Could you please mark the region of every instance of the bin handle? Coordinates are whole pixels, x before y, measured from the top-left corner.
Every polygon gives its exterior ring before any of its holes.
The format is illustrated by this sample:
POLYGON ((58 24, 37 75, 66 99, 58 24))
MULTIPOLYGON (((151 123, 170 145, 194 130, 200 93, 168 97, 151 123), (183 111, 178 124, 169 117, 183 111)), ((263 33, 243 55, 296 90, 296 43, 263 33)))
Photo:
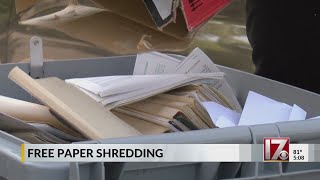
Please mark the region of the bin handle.
POLYGON ((41 38, 37 36, 33 36, 30 40, 29 44, 30 48, 30 76, 35 79, 41 78, 44 77, 43 60, 43 43, 41 38))

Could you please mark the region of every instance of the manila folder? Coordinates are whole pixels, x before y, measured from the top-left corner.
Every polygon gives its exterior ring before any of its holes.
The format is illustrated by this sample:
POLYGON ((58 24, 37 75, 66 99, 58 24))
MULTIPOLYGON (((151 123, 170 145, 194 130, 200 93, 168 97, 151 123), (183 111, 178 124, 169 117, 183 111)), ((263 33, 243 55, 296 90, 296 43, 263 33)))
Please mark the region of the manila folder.
POLYGON ((71 85, 67 84, 62 80, 55 78, 33 79, 16 66, 9 74, 9 79, 13 80, 16 83, 44 104, 50 108, 64 120, 71 125, 85 136, 91 139, 113 138, 140 135, 138 131, 106 109, 94 100, 76 88, 71 85))

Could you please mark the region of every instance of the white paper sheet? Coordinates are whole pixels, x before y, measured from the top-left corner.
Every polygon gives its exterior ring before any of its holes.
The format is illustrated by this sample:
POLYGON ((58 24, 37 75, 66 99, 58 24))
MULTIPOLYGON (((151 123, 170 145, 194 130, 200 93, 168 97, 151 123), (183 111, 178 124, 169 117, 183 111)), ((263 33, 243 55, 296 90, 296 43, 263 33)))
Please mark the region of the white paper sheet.
POLYGON ((137 54, 137 56, 133 74, 136 75, 147 75, 166 74, 170 74, 174 73, 176 68, 179 64, 181 61, 170 56, 161 53, 155 52, 150 52, 146 53, 143 53, 137 54))
POLYGON ((292 107, 284 103, 279 102, 259 94, 254 92, 250 91, 247 98, 243 111, 240 118, 239 125, 239 126, 244 125, 251 125, 262 124, 279 122, 284 121, 288 121, 291 113, 292 111, 292 107))
POLYGON ((216 72, 220 72, 220 71, 217 67, 212 61, 201 49, 197 48, 195 48, 179 65, 176 70, 176 73, 186 74, 191 73, 203 73, 216 72))
POLYGON ((317 117, 310 118, 310 120, 316 119, 320 119, 320 116, 315 116, 317 117))
POLYGON ((292 108, 291 115, 290 113, 289 121, 305 120, 307 115, 307 112, 305 111, 297 105, 295 103, 292 108))
POLYGON ((108 108, 112 108, 118 105, 135 102, 135 101, 150 97, 154 95, 168 91, 174 88, 179 87, 185 85, 196 83, 200 83, 205 80, 207 82, 211 82, 214 87, 220 87, 223 82, 224 73, 218 73, 192 74, 182 74, 144 75, 122 76, 110 76, 98 77, 82 78, 70 79, 66 80, 66 82, 74 85, 81 89, 84 92, 105 106, 108 106, 108 108))
POLYGON ((223 116, 221 116, 217 121, 215 125, 220 128, 231 127, 238 126, 232 122, 232 121, 228 119, 223 116))
MULTIPOLYGON (((212 61, 201 49, 197 48, 195 48, 179 65, 176 70, 176 73, 192 74, 193 73, 207 73, 220 72, 220 71, 216 65, 212 61)), ((243 111, 236 97, 235 96, 233 91, 226 81, 222 84, 222 85, 218 90, 227 98, 238 112, 239 112, 243 111)))
POLYGON ((223 106, 215 102, 202 102, 203 105, 209 114, 214 124, 221 128, 224 127, 228 127, 235 126, 238 124, 240 117, 240 113, 237 112, 223 106))
POLYGON ((160 15, 163 20, 167 18, 172 12, 172 8, 173 0, 152 0, 158 11, 160 15))
POLYGON ((182 61, 167 55, 157 52, 141 53, 137 55, 136 61, 134 69, 134 75, 141 75, 164 74, 185 74, 200 73, 221 72, 217 67, 207 55, 199 48, 196 48, 182 61))

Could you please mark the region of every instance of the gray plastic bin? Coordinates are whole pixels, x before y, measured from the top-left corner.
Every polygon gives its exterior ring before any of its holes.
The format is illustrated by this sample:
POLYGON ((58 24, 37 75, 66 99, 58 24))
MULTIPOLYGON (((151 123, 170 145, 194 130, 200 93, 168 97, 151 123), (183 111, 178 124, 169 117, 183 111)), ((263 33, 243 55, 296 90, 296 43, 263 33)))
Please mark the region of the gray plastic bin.
MULTIPOLYGON (((24 141, 0 131, 0 180, 39 180, 43 179, 50 180, 89 180, 120 179, 158 180, 163 179, 178 179, 191 180, 202 179, 206 180, 217 179, 304 179, 319 179, 320 173, 320 163, 20 163, 20 145, 24 141)), ((263 137, 271 136, 275 137, 282 136, 290 137, 292 142, 303 143, 320 143, 320 120, 307 120, 306 121, 288 122, 244 127, 202 130, 179 133, 162 134, 162 135, 111 139, 92 141, 84 143, 187 143, 254 144, 261 144, 263 137)), ((243 72, 224 67, 219 68, 226 73, 228 81, 233 88, 241 104, 243 104, 249 89, 289 104, 297 103, 308 112, 309 118, 320 114, 320 95, 243 72)), ((45 62, 43 68, 43 77, 54 76, 62 79, 95 76, 118 75, 128 75, 132 74, 136 56, 124 56, 120 57, 45 62)), ((8 72, 17 65, 26 72, 30 73, 30 63, 0 65, 0 94, 11 97, 29 101, 35 101, 31 96, 7 78, 8 72)))

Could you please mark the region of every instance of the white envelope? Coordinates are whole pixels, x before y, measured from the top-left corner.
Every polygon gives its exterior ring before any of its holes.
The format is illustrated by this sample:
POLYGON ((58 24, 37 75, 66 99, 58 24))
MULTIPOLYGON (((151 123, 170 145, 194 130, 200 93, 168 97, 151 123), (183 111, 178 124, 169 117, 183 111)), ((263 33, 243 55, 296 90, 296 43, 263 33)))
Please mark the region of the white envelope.
POLYGON ((240 118, 239 125, 239 126, 244 125, 253 125, 271 123, 286 121, 288 121, 290 117, 292 111, 292 107, 284 103, 279 102, 259 94, 254 92, 250 91, 247 98, 243 111, 240 118))

